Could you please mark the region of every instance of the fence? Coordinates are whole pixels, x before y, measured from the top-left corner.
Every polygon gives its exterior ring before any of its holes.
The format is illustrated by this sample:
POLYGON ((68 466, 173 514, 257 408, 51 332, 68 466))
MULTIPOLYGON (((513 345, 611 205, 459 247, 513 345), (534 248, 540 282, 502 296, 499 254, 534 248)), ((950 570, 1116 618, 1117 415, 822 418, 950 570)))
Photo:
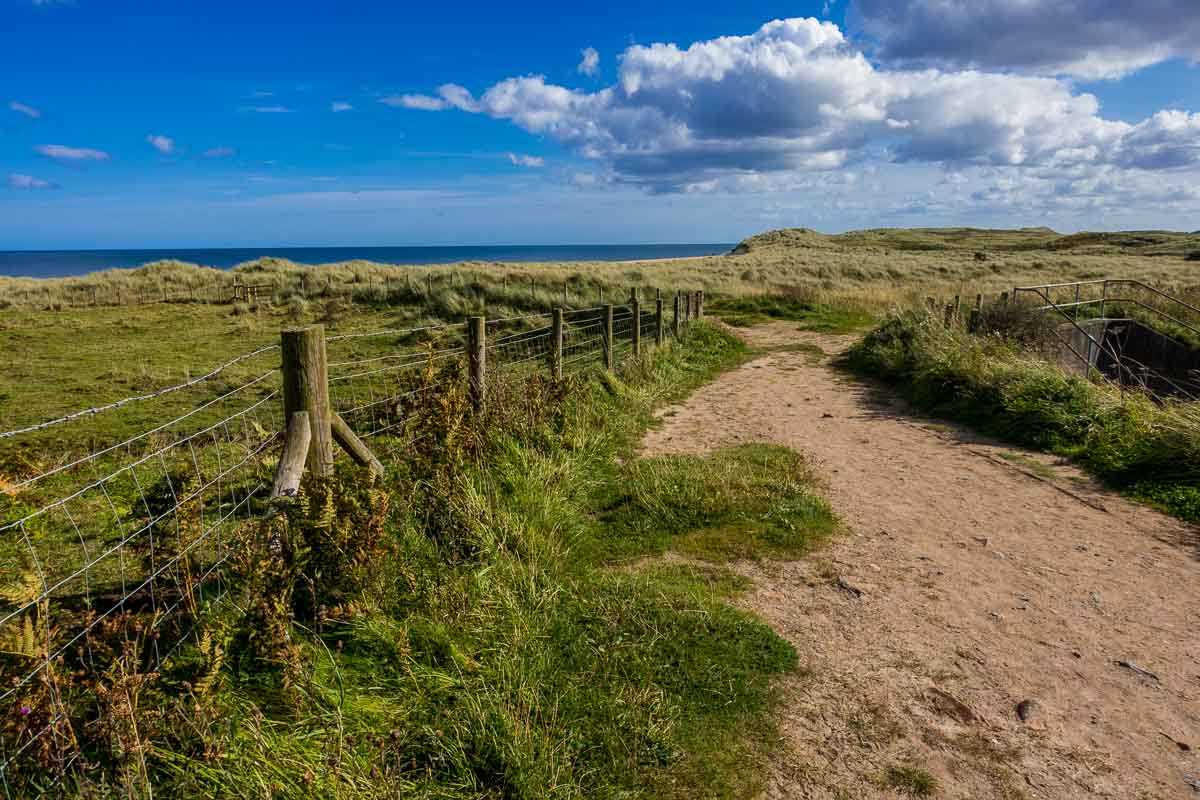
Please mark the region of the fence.
POLYGON ((676 293, 670 321, 661 298, 645 304, 633 293, 627 305, 606 305, 503 318, 470 317, 463 325, 446 324, 325 336, 322 326, 282 332, 280 343, 239 356, 200 377, 173 386, 0 433, 0 441, 18 439, 162 398, 202 394, 186 412, 96 450, 38 466, 5 486, 0 503, 0 716, 0 784, 9 798, 45 791, 45 781, 68 774, 79 755, 70 713, 72 691, 94 689, 112 660, 113 633, 144 642, 148 671, 158 670, 184 644, 196 640, 198 621, 227 595, 234 526, 270 513, 276 499, 294 494, 305 471, 328 475, 338 449, 374 471, 384 469, 377 452, 399 460, 424 436, 413 411, 419 399, 461 381, 476 411, 485 410, 492 381, 521 381, 538 372, 557 380, 589 370, 611 370, 686 332, 691 320, 703 316, 703 292, 676 293), (437 374, 451 376, 432 384, 417 378, 447 365, 437 374), (230 381, 235 368, 251 377, 230 381))

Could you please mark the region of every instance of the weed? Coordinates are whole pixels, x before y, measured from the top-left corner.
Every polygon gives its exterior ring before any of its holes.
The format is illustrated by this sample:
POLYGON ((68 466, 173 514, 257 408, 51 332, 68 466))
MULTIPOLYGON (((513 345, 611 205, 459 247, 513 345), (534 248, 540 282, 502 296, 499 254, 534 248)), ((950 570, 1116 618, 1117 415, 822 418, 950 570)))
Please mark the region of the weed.
POLYGON ((925 769, 910 765, 895 765, 888 768, 885 778, 885 785, 915 797, 928 797, 936 793, 938 786, 936 778, 925 769))

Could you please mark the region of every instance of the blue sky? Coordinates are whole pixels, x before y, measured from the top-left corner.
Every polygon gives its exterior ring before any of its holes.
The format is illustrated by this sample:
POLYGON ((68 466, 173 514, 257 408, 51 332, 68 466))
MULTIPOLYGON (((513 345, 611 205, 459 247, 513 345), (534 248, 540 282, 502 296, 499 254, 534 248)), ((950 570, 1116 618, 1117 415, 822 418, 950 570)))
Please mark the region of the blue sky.
POLYGON ((0 249, 118 247, 731 241, 766 228, 803 225, 829 231, 889 225, 1051 225, 1062 230, 1144 227, 1200 228, 1200 2, 1163 0, 1138 5, 1112 0, 861 0, 809 3, 616 2, 567 9, 550 3, 356 4, 0 0, 0 249))

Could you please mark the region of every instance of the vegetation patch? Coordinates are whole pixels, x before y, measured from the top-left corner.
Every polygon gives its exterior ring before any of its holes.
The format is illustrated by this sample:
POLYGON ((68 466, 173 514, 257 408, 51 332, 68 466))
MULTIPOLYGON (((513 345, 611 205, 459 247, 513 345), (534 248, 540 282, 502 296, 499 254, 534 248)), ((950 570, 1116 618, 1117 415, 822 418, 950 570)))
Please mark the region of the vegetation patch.
POLYGON ((708 309, 730 325, 746 327, 771 321, 780 320, 801 322, 801 329, 829 333, 853 333, 869 327, 875 322, 875 317, 866 311, 841 304, 832 304, 818 301, 815 294, 797 289, 761 295, 717 296, 708 301, 708 309))
POLYGON ((677 455, 640 459, 629 464, 616 484, 623 491, 609 500, 601 517, 608 533, 599 543, 603 559, 620 559, 671 549, 711 562, 761 557, 797 557, 834 529, 836 522, 827 502, 814 492, 812 475, 800 454, 775 445, 751 444, 720 450, 708 456, 677 455))
POLYGON ((34 714, 70 713, 55 732, 56 749, 31 750, 5 775, 9 785, 30 792, 58 781, 63 746, 82 756, 54 791, 70 796, 422 798, 743 797, 755 793, 773 741, 771 679, 797 665, 795 651, 764 624, 725 602, 748 584, 716 561, 800 552, 831 529, 834 521, 798 456, 771 447, 738 448, 706 458, 633 459, 633 449, 658 408, 747 355, 738 340, 702 323, 651 357, 631 361, 615 375, 571 379, 565 391, 547 382, 522 384, 522 398, 499 391, 485 416, 473 424, 464 392, 440 393, 428 422, 458 433, 398 464, 381 480, 344 464, 328 482, 306 478, 299 497, 267 521, 245 523, 229 543, 234 561, 229 601, 203 613, 196 637, 159 672, 147 668, 148 635, 114 653, 79 653, 106 665, 85 682, 59 671, 20 698, 34 714), (613 568, 671 548, 706 560, 613 568))
POLYGON ((1200 494, 1200 410, 1195 403, 1177 402, 1158 404, 1140 393, 1126 392, 1066 374, 999 330, 982 337, 943 327, 940 321, 922 313, 903 313, 888 320, 849 351, 841 363, 859 373, 882 378, 921 409, 960 421, 1003 440, 1068 457, 1111 485, 1185 519, 1196 519, 1200 494))
POLYGON ((938 786, 936 778, 925 769, 910 765, 890 766, 883 782, 889 787, 914 797, 928 797, 936 793, 938 786))

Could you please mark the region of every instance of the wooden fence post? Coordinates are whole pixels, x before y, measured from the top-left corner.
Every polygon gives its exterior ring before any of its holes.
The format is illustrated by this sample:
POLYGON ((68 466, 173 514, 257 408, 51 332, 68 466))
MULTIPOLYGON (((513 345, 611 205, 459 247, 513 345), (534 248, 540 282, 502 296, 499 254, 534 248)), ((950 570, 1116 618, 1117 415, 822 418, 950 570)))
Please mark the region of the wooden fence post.
POLYGON ((563 308, 555 308, 553 312, 552 325, 551 358, 551 370, 553 378, 557 381, 563 378, 563 308))
POLYGON ((299 411, 292 414, 287 423, 284 444, 274 477, 270 498, 294 496, 298 489, 306 462, 311 441, 311 430, 308 413, 303 411, 299 411))
POLYGON ((568 281, 564 278, 563 289, 563 308, 569 306, 568 291, 568 281))
POLYGON ((673 307, 672 330, 672 336, 678 340, 680 331, 680 296, 678 291, 676 291, 674 296, 673 307))
POLYGON ((663 301, 660 295, 655 302, 655 345, 661 347, 664 341, 663 301))
POLYGON ((640 302, 638 296, 637 290, 633 289, 631 292, 630 302, 632 310, 632 317, 633 323, 632 334, 633 354, 636 358, 641 355, 641 333, 640 302))
POLYGON ((1001 306, 1007 306, 1009 302, 1009 293, 1006 291, 1000 294, 1000 299, 999 301, 1001 306))
POLYGON ((604 330, 603 343, 604 351, 603 355, 606 369, 610 372, 614 370, 614 348, 613 335, 614 309, 613 305, 609 304, 604 306, 604 330))
POLYGON ((955 313, 955 307, 953 303, 946 303, 944 310, 944 328, 948 329, 951 327, 955 313))
POLYGON ((968 322, 968 330, 973 333, 978 331, 980 323, 982 307, 982 294, 977 294, 974 305, 970 312, 968 322))
POLYGON ((469 376, 469 391, 472 405, 476 412, 482 411, 484 407, 486 386, 485 381, 486 355, 486 322, 484 316, 473 316, 468 319, 467 327, 469 376))
POLYGON ((326 351, 324 327, 318 324, 306 328, 283 331, 281 338, 284 416, 289 422, 295 412, 307 412, 311 433, 307 462, 310 469, 320 477, 329 477, 333 468, 333 439, 331 425, 332 414, 329 404, 326 351))

